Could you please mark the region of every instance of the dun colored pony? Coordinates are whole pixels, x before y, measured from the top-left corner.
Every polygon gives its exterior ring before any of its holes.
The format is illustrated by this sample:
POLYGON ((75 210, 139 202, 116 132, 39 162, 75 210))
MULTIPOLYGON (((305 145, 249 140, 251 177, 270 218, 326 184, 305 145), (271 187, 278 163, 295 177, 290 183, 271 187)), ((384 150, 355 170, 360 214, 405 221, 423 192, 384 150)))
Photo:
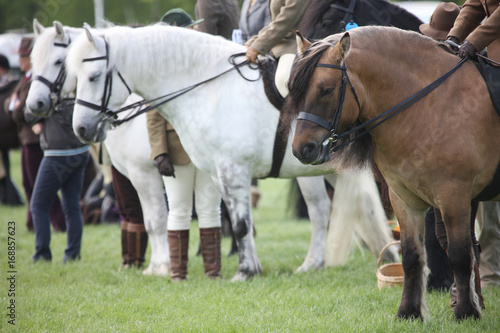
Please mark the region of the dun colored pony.
MULTIPOLYGON (((448 253, 458 291, 458 302, 454 312, 457 319, 481 316, 474 287, 473 263, 474 259, 469 226, 470 204, 491 183, 500 160, 500 119, 493 106, 485 83, 474 64, 468 61, 459 66, 460 58, 446 51, 431 39, 415 33, 387 27, 360 27, 341 35, 335 35, 312 45, 302 39, 300 45, 303 52, 294 65, 290 82, 289 115, 296 115, 300 109, 292 146, 294 155, 304 164, 320 164, 333 159, 340 168, 368 166, 374 161, 389 184, 391 200, 401 227, 401 240, 405 278, 401 303, 396 316, 404 318, 421 318, 425 305, 424 299, 425 281, 424 218, 426 210, 431 206, 441 209, 448 236, 448 253), (394 108, 392 116, 377 118, 381 114, 394 108), (350 139, 359 134, 363 136, 349 143, 350 139), (349 131, 360 124, 364 124, 356 130, 349 131)), ((499 200, 498 193, 487 199, 499 200)))

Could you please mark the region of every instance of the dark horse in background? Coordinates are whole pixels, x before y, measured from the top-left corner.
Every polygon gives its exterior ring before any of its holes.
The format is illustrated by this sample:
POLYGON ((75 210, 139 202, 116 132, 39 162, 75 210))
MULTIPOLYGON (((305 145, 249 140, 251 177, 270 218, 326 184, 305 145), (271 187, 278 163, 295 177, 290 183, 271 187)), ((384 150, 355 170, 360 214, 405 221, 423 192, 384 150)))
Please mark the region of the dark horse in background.
POLYGON ((393 26, 405 30, 418 31, 420 24, 425 23, 404 8, 385 0, 312 0, 306 10, 299 26, 299 30, 305 33, 305 37, 309 40, 313 40, 322 39, 332 34, 344 32, 346 27, 351 21, 360 26, 376 25, 381 26, 393 26))
MULTIPOLYGON (((383 26, 391 26, 406 30, 419 32, 419 27, 423 22, 416 16, 394 3, 384 0, 312 0, 306 10, 299 26, 299 30, 305 33, 305 37, 309 40, 315 40, 322 39, 332 34, 344 32, 347 24, 353 22, 360 26, 376 25, 383 26)), ((427 253, 432 253, 427 262, 430 272, 427 283, 427 289, 448 290, 453 282, 453 274, 446 253, 441 247, 436 237, 434 214, 426 216, 426 224, 425 245, 427 253)), ((385 184, 380 185, 382 192, 385 184)), ((384 202, 385 207, 391 205, 384 202)), ((377 179, 384 183, 384 179, 377 179)), ((375 170, 376 177, 379 172, 375 170)))

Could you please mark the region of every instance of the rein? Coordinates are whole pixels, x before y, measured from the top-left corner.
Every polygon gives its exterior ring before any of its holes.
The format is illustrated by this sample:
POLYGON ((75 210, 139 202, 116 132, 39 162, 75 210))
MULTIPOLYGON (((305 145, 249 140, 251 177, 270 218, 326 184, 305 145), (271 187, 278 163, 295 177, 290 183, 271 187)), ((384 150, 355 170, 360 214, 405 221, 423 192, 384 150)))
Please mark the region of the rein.
MULTIPOLYGON (((310 121, 330 131, 330 136, 323 144, 323 146, 329 146, 330 151, 335 152, 359 138, 381 124, 407 108, 427 95, 439 86, 465 62, 469 58, 463 58, 447 72, 433 82, 416 93, 390 109, 364 123, 349 130, 341 134, 337 134, 339 120, 340 120, 344 99, 347 74, 347 67, 341 66, 317 63, 316 67, 324 67, 342 70, 343 74, 342 79, 342 85, 340 89, 340 94, 333 120, 330 123, 326 120, 313 114, 304 111, 300 112, 297 119, 310 121), (338 146, 332 147, 339 139, 346 137, 359 130, 364 129, 373 123, 374 125, 370 128, 338 146)), ((355 96, 358 106, 361 111, 359 100, 351 83, 351 88, 355 96)))
MULTIPOLYGON (((246 65, 255 70, 261 68, 260 62, 255 68, 248 60, 238 63, 234 60, 238 57, 245 56, 245 53, 238 53, 230 56, 228 60, 232 67, 212 77, 192 85, 153 99, 147 100, 142 100, 123 107, 115 111, 108 109, 108 104, 111 96, 113 71, 115 70, 120 79, 131 94, 132 92, 128 85, 119 71, 115 68, 109 69, 106 75, 105 85, 101 101, 101 105, 94 104, 80 99, 76 99, 75 103, 89 108, 99 112, 105 120, 109 121, 114 128, 142 114, 157 108, 162 105, 174 99, 183 95, 199 86, 209 82, 225 74, 235 70, 239 73, 241 77, 248 81, 253 82, 258 81, 261 77, 261 72, 256 79, 250 79, 244 76, 240 68, 246 65), (122 119, 118 119, 117 114, 131 109, 133 113, 122 119)), ((91 61, 106 60, 106 68, 109 64, 109 47, 107 42, 103 37, 106 47, 106 55, 93 58, 86 58, 81 61, 91 61)))
MULTIPOLYGON (((50 93, 50 98, 54 106, 55 110, 59 110, 60 107, 64 105, 63 101, 69 101, 73 102, 73 98, 62 98, 61 96, 62 88, 64 84, 67 75, 64 62, 63 62, 60 69, 58 74, 54 82, 50 82, 49 80, 44 77, 40 75, 35 76, 34 79, 39 81, 46 85, 49 89, 50 93)), ((60 43, 54 42, 53 45, 57 47, 61 47, 66 48, 70 45, 71 41, 70 37, 68 35, 68 43, 64 44, 65 43, 60 43)))

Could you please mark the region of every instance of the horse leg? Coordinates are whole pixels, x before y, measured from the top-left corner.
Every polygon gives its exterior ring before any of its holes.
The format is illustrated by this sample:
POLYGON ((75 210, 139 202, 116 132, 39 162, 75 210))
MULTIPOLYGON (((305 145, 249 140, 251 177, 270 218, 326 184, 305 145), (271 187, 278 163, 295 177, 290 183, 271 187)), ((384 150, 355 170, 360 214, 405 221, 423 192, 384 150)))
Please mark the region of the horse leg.
POLYGON ((170 264, 169 249, 167 239, 167 215, 168 215, 162 180, 160 175, 156 169, 151 164, 152 168, 146 172, 139 170, 129 170, 130 179, 138 194, 143 213, 144 223, 151 247, 151 252, 150 265, 143 271, 143 275, 169 276, 169 268, 170 264))
POLYGON ((457 320, 461 320, 465 318, 471 317, 476 319, 481 317, 481 312, 475 287, 474 266, 475 259, 472 246, 472 240, 470 230, 470 204, 460 205, 454 204, 451 209, 440 207, 446 228, 448 240, 448 255, 452 269, 454 273, 458 296, 455 311, 455 316, 457 320))
POLYGON ((298 177, 297 181, 307 206, 308 212, 312 227, 311 239, 308 252, 304 262, 295 272, 303 272, 315 268, 320 268, 324 265, 325 251, 325 246, 328 224, 331 203, 326 189, 323 176, 317 176, 315 177, 298 177))
POLYGON ((219 169, 218 176, 216 183, 219 187, 221 195, 228 209, 231 219, 234 234, 236 238, 239 258, 239 263, 237 271, 235 275, 232 279, 233 282, 240 281, 245 281, 254 275, 262 273, 262 269, 256 253, 255 244, 253 236, 253 225, 251 212, 250 195, 250 179, 249 172, 242 167, 233 165, 219 169))
POLYGON ((391 201, 395 210, 401 230, 402 261, 404 273, 403 291, 400 305, 397 313, 397 317, 405 319, 419 319, 423 321, 423 314, 426 310, 424 295, 426 283, 425 269, 426 263, 426 257, 424 244, 425 214, 426 210, 418 211, 410 209, 400 197, 390 190, 391 201))

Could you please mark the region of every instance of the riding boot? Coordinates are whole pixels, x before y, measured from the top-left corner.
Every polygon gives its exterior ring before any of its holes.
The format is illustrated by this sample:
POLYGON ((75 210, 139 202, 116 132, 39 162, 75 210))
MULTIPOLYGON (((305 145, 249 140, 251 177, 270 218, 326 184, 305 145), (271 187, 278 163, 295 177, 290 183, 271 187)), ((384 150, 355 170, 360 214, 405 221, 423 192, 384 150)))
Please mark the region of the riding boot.
POLYGON ((127 241, 128 237, 128 233, 127 229, 129 222, 125 221, 121 221, 120 225, 121 229, 121 241, 122 257, 123 261, 122 263, 122 267, 127 268, 130 266, 128 251, 127 241))
POLYGON ((172 282, 179 282, 185 280, 187 275, 188 252, 189 242, 189 230, 168 230, 168 241, 170 253, 171 277, 172 282))
POLYGON ((130 261, 130 265, 134 265, 138 268, 141 268, 143 266, 145 259, 145 254, 147 246, 148 241, 148 237, 145 228, 144 224, 139 224, 129 223, 127 229, 127 244, 130 261))
POLYGON ((207 277, 214 278, 220 278, 221 264, 221 227, 216 227, 214 228, 200 228, 200 238, 205 274, 207 277))

